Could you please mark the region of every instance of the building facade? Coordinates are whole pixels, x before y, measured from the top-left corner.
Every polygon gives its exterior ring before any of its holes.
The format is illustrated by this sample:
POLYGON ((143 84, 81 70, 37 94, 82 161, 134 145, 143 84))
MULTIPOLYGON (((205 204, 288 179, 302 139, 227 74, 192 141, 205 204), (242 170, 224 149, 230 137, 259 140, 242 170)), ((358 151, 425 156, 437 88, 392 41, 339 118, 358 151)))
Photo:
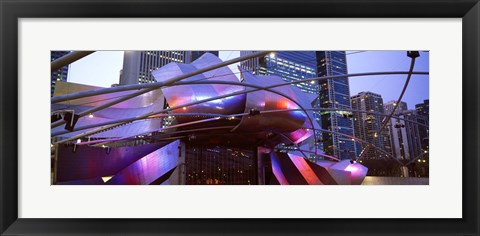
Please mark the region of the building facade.
MULTIPOLYGON (((251 72, 256 75, 273 75, 281 77, 286 82, 292 82, 316 77, 316 59, 315 52, 311 51, 281 51, 272 53, 263 57, 246 60, 241 63, 241 67, 251 72)), ((294 84, 297 87, 302 91, 309 94, 318 94, 318 83, 315 81, 310 81, 294 84)), ((256 52, 258 51, 240 51, 240 56, 245 56, 256 52)))
POLYGON ((422 148, 424 152, 424 153, 428 153, 429 147, 429 99, 425 99, 423 103, 415 105, 416 111, 416 112, 420 117, 417 118, 417 122, 424 124, 426 126, 423 126, 419 127, 420 136, 422 144, 422 148))
MULTIPOLYGON (((61 81, 66 82, 67 80, 69 65, 67 65, 55 71, 52 71, 51 74, 51 97, 53 97, 56 83, 57 81, 61 81)), ((69 51, 51 51, 51 61, 53 61, 71 52, 69 51)))
POLYGON ((123 68, 120 73, 120 78, 119 85, 136 84, 151 83, 156 82, 151 73, 153 71, 171 62, 190 63, 191 53, 187 51, 125 51, 124 53, 123 68))
POLYGON ((172 62, 181 63, 185 63, 187 64, 197 59, 202 55, 208 52, 218 56, 218 51, 125 51, 124 53, 123 68, 120 73, 120 85, 134 84, 151 83, 156 82, 151 73, 153 71, 172 62))
MULTIPOLYGON (((355 134, 356 137, 366 141, 371 144, 372 144, 377 148, 384 150, 384 140, 383 135, 379 133, 382 125, 384 111, 383 102, 381 95, 371 92, 362 92, 351 97, 352 107, 353 110, 364 111, 362 112, 353 112, 353 119, 355 134)), ((363 158, 378 159, 382 153, 377 153, 376 149, 372 148, 366 148, 367 144, 357 142, 357 157, 363 149, 365 151, 362 155, 363 158)))
POLYGON ((218 57, 219 55, 219 51, 191 51, 191 57, 190 61, 194 61, 201 57, 202 55, 206 53, 210 53, 218 57))
POLYGON ((427 119, 429 116, 429 99, 425 99, 423 103, 417 104, 416 103, 415 108, 417 112, 417 114, 425 116, 427 119))
MULTIPOLYGON (((321 127, 334 133, 323 132, 322 138, 323 140, 323 148, 325 153, 343 159, 350 159, 356 157, 356 148, 355 143, 349 136, 354 136, 353 118, 349 116, 350 112, 336 111, 325 111, 321 113, 321 127), (348 136, 338 135, 340 133, 348 136)), ((319 83, 319 108, 346 109, 351 109, 349 82, 347 77, 339 77, 341 78, 322 80, 319 83)), ((348 74, 346 55, 346 51, 316 51, 317 67, 317 73, 318 77, 328 76, 343 75, 348 74)))
POLYGON ((423 155, 424 151, 422 145, 422 131, 426 128, 421 124, 426 125, 426 121, 423 115, 417 114, 416 110, 408 110, 403 112, 402 112, 400 116, 405 119, 406 119, 405 126, 406 131, 407 135, 407 141, 409 148, 410 155, 410 159, 417 158, 421 155, 423 155))
MULTIPOLYGON (((423 127, 422 124, 427 124, 424 116, 417 114, 416 110, 408 110, 407 104, 405 102, 401 102, 394 114, 397 117, 393 117, 388 121, 387 128, 389 135, 389 144, 386 150, 394 157, 401 160, 410 160, 416 158, 423 153, 421 131, 423 127)), ((385 104, 385 113, 389 115, 396 104, 394 100, 385 104)))

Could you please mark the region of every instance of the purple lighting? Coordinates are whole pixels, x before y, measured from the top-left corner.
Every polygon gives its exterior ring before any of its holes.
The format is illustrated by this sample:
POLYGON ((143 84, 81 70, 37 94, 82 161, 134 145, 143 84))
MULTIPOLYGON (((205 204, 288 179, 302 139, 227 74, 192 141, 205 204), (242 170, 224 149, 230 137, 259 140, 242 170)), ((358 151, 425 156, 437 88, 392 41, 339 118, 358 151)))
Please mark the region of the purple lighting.
POLYGON ((358 171, 358 168, 356 167, 352 164, 348 165, 345 169, 345 171, 355 172, 358 171))

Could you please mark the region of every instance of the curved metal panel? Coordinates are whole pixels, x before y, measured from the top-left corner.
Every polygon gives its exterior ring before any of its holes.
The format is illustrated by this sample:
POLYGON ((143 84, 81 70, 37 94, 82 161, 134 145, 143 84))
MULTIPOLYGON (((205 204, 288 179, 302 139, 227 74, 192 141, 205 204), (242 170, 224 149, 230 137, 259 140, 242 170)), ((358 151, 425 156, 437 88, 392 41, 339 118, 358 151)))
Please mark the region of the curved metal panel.
MULTIPOLYGON (((244 86, 215 85, 211 84, 199 84, 195 85, 183 85, 161 88, 170 107, 174 107, 206 99, 239 91, 244 90, 244 86)), ((187 106, 171 111, 174 113, 194 113, 198 112, 209 113, 225 114, 225 115, 242 113, 244 109, 245 99, 246 95, 243 94, 215 100, 191 106, 187 106)), ((159 83, 181 75, 191 73, 201 68, 219 62, 209 55, 197 59, 194 63, 190 64, 171 63, 151 73, 159 83)), ((231 80, 233 79, 231 70, 227 67, 222 68, 187 78, 184 81, 206 80, 211 78, 225 80, 231 80), (214 77, 217 72, 222 74, 220 77, 214 77)), ((177 117, 178 123, 182 123, 202 119, 201 117, 177 117)))
MULTIPOLYGON (((233 130, 236 132, 240 132, 269 131, 282 133, 295 131, 302 127, 306 119, 306 115, 300 111, 286 111, 284 112, 266 113, 253 116, 244 116, 238 126, 233 130)), ((297 109, 300 107, 288 98, 266 91, 261 90, 253 92, 247 94, 247 99, 245 107, 245 112, 247 113, 251 110, 263 111, 289 109, 297 109)), ((255 76, 249 72, 241 69, 242 77, 246 83, 264 87, 283 82, 280 78, 273 76, 266 77, 264 76, 255 76)), ((275 90, 284 94, 288 95, 291 99, 295 99, 296 95, 290 86, 275 87, 275 90)))
MULTIPOLYGON (((98 95, 52 104, 52 108, 57 107, 61 109, 65 107, 80 106, 88 106, 93 107, 98 106, 117 98, 129 95, 137 91, 127 91, 98 95)), ((162 94, 160 90, 154 90, 144 94, 134 97, 128 100, 111 106, 110 108, 141 108, 150 106, 156 104, 159 102, 163 102, 163 98, 162 94)), ((55 88, 55 96, 63 95, 85 91, 96 90, 103 89, 100 87, 92 86, 74 83, 69 82, 57 81, 55 88)))

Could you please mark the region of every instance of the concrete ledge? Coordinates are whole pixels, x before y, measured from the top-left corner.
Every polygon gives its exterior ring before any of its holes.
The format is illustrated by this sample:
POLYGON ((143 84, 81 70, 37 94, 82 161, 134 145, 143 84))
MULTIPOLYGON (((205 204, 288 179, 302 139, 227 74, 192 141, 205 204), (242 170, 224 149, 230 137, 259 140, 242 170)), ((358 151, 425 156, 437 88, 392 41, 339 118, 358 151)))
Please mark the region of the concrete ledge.
POLYGON ((388 177, 370 176, 366 176, 363 182, 362 181, 362 185, 429 185, 429 178, 424 178, 406 177, 408 178, 400 177, 388 177))

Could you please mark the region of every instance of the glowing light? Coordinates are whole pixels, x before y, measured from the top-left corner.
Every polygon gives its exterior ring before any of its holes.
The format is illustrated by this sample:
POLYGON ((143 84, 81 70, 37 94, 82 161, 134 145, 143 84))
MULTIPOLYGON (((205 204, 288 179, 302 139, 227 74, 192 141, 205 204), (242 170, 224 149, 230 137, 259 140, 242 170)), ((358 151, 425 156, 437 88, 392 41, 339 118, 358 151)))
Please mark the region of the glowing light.
POLYGON ((217 117, 214 119, 218 119, 216 120, 221 119, 221 117, 217 117))
POLYGON ((289 101, 280 101, 276 104, 278 104, 280 108, 285 109, 289 109, 293 108, 289 101))
POLYGON ((424 164, 426 161, 427 160, 423 160, 424 164))
POLYGON ((77 139, 76 141, 77 145, 79 143, 81 143, 81 139, 77 139))
POLYGON ((104 183, 110 180, 113 176, 114 175, 110 176, 101 177, 104 183))
POLYGON ((418 158, 418 162, 421 162, 420 158, 419 160, 418 158))
POLYGON ((88 114, 90 115, 87 117, 92 118, 95 116, 93 114, 88 114))
POLYGON ((351 172, 355 172, 359 169, 353 165, 349 165, 343 170, 351 172))
POLYGON ((271 52, 269 56, 271 57, 269 58, 275 58, 275 53, 273 52, 271 52))
POLYGON ((313 80, 309 83, 314 84, 316 82, 313 80))
POLYGON ((188 108, 184 107, 181 109, 185 110, 188 108))

